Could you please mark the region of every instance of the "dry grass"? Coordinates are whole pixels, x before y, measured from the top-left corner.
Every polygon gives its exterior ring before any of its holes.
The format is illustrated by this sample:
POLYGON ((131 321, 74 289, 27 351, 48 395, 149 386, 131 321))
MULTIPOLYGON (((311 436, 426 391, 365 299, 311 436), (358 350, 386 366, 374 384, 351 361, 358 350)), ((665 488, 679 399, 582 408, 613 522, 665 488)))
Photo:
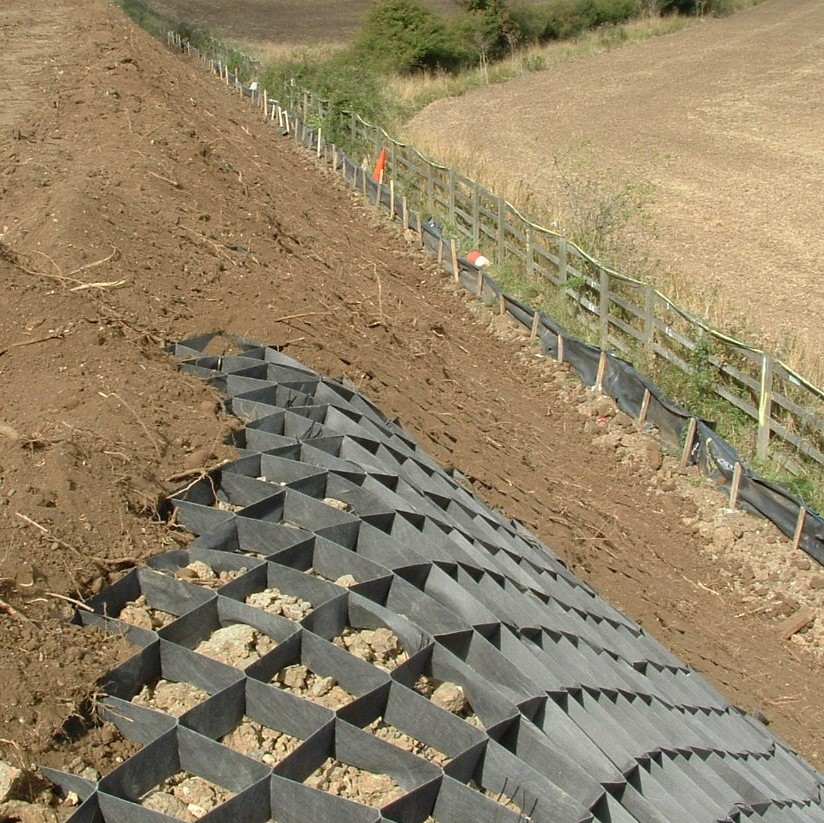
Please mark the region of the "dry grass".
POLYGON ((402 104, 407 112, 413 112, 439 99, 461 95, 478 86, 508 81, 535 71, 547 69, 558 63, 589 56, 651 38, 670 34, 697 23, 697 18, 668 16, 664 17, 651 16, 614 26, 605 26, 593 31, 586 32, 574 39, 533 46, 518 51, 508 58, 488 66, 468 70, 455 74, 430 72, 393 77, 389 81, 392 96, 402 104))
POLYGON ((347 44, 342 41, 336 41, 305 43, 285 43, 255 40, 247 41, 233 42, 233 46, 243 53, 248 55, 265 66, 278 63, 306 62, 311 63, 321 62, 331 58, 346 48, 347 44))

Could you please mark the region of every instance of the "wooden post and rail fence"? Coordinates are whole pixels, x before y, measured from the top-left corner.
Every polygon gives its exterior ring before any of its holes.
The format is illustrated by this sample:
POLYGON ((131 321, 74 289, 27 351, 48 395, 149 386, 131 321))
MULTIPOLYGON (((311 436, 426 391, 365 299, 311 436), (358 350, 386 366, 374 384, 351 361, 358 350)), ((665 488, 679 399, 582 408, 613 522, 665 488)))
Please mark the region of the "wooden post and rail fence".
MULTIPOLYGON (((633 361, 658 362, 658 366, 677 370, 703 392, 711 392, 734 408, 748 431, 754 431, 745 446, 759 460, 775 459, 789 473, 797 473, 811 462, 824 467, 824 392, 769 353, 725 334, 677 305, 651 286, 611 269, 562 236, 529 220, 514 205, 449 167, 437 163, 352 112, 334 112, 339 127, 344 122, 348 140, 372 163, 382 149, 387 149, 383 183, 444 223, 466 249, 477 248, 497 267, 515 268, 531 283, 562 296, 569 307, 566 313, 601 347, 633 361)), ((300 113, 303 124, 325 129, 331 113, 328 102, 293 84, 284 86, 283 109, 300 113)))

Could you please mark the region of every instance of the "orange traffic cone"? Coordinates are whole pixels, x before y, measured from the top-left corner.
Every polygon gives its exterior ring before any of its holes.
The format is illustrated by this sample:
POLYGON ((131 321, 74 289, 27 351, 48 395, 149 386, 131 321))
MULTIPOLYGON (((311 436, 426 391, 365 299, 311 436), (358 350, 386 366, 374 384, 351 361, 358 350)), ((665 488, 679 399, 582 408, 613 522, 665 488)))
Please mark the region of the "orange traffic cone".
POLYGON ((372 178, 375 183, 381 183, 382 180, 387 158, 387 150, 384 146, 380 151, 373 173, 372 178))

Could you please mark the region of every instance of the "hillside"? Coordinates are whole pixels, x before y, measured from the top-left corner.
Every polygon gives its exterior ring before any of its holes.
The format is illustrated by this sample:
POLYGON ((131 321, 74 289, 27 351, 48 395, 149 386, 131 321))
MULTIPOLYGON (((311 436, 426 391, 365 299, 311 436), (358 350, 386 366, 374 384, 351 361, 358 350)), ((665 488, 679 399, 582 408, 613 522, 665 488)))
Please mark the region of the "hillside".
POLYGON ((604 199, 624 185, 650 185, 649 221, 632 226, 638 255, 656 261, 671 294, 734 331, 744 331, 787 358, 797 357, 804 371, 819 378, 824 370, 822 357, 824 293, 818 284, 824 267, 824 245, 819 227, 824 205, 824 145, 819 137, 824 131, 824 64, 821 59, 824 6, 816 0, 769 1, 725 19, 709 19, 684 31, 582 59, 564 62, 514 81, 431 104, 408 125, 406 137, 442 160, 453 150, 484 167, 490 178, 524 182, 540 202, 575 212, 575 198, 604 199), (603 195, 593 194, 589 181, 604 181, 603 195))
POLYGON ((221 441, 234 427, 211 390, 177 371, 163 344, 217 328, 266 342, 326 374, 347 377, 401 424, 441 463, 459 468, 484 500, 538 532, 572 567, 743 708, 764 711, 775 730, 815 763, 823 763, 824 710, 820 703, 820 627, 787 640, 783 620, 820 593, 821 576, 762 523, 720 511, 720 503, 696 476, 680 473, 653 443, 631 433, 632 425, 577 386, 565 368, 537 359, 515 334, 456 292, 414 246, 386 229, 362 203, 204 71, 151 39, 103 0, 9 0, 0 11, 0 70, 13 81, 0 87, 0 273, 0 374, 3 384, 0 468, 0 748, 8 761, 109 768, 119 749, 100 732, 71 745, 54 742, 51 734, 93 691, 95 680, 128 652, 122 642, 68 625, 73 599, 88 597, 147 556, 187 541, 181 530, 159 518, 163 494, 230 453, 221 441), (706 492, 716 510, 696 511, 694 494, 706 492))

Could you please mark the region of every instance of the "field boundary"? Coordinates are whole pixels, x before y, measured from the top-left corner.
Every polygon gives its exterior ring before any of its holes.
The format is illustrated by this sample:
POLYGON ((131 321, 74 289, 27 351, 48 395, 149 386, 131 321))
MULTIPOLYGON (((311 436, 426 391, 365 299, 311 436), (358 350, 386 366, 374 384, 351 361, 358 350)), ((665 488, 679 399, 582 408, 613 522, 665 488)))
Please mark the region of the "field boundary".
POLYGON ((775 389, 781 379, 820 402, 824 393, 768 353, 731 338, 672 303, 653 288, 606 267, 560 235, 531 222, 509 203, 446 166, 441 166, 353 112, 346 112, 352 133, 378 155, 385 148, 383 175, 375 180, 363 164, 352 162, 340 148, 324 139, 322 124, 329 104, 294 84, 286 87, 283 102, 270 98, 257 82, 243 83, 237 62, 246 60, 249 77, 261 68, 244 55, 215 41, 213 55, 200 50, 170 31, 169 45, 206 63, 228 85, 261 107, 266 119, 327 162, 353 187, 412 232, 455 280, 529 329, 531 339, 538 339, 548 355, 571 364, 584 384, 611 395, 623 411, 642 423, 654 425, 666 441, 682 450, 682 464, 695 463, 729 489, 729 508, 744 504, 771 520, 791 540, 824 564, 824 519, 792 493, 745 467, 737 451, 707 423, 661 395, 660 390, 618 355, 627 351, 615 342, 623 330, 625 338, 641 342, 652 353, 691 374, 707 364, 733 379, 756 397, 746 402, 726 388, 720 396, 756 420, 763 420, 768 445, 772 433, 793 448, 796 455, 824 465, 824 456, 817 445, 790 431, 775 419, 775 409, 783 409, 824 435, 824 423, 818 415, 775 389), (457 238, 447 239, 441 226, 432 219, 425 221, 409 204, 410 192, 414 197, 423 188, 434 202, 454 212, 459 235, 469 240, 495 237, 501 261, 525 249, 531 272, 555 285, 589 316, 589 328, 597 330, 600 346, 580 341, 545 313, 505 293, 491 276, 459 255, 457 238), (690 364, 689 354, 706 351, 707 339, 725 344, 724 359, 710 349, 704 364, 690 364), (731 354, 760 367, 754 378, 731 358, 731 354), (620 289, 641 291, 644 300, 635 302, 620 289), (641 321, 637 325, 617 315, 619 308, 641 321), (470 185, 472 194, 462 191, 463 201, 457 191, 470 185), (689 328, 697 331, 694 339, 688 336, 689 328), (655 313, 663 307, 669 316, 655 313), (687 355, 677 353, 680 345, 687 355))

